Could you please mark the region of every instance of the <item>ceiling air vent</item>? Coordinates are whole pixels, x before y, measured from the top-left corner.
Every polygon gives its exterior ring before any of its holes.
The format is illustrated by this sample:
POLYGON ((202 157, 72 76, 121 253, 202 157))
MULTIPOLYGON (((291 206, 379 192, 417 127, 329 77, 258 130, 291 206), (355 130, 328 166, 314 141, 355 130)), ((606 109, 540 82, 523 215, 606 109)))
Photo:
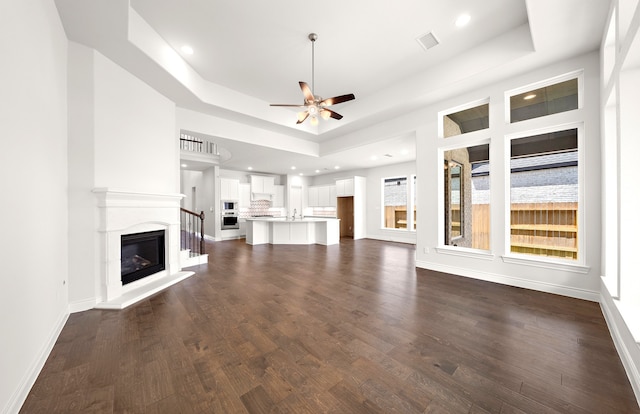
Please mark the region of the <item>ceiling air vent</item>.
POLYGON ((424 50, 427 50, 439 44, 439 40, 438 40, 433 32, 429 32, 429 33, 423 35, 417 38, 416 41, 421 45, 424 50))

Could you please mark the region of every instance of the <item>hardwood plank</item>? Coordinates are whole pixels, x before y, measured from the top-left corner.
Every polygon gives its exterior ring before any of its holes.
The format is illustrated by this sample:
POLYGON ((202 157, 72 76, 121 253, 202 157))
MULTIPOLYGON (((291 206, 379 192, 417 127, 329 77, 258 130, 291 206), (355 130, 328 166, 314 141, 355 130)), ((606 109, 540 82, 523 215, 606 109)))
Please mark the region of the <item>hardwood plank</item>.
POLYGON ((261 385, 260 385, 250 390, 244 394, 240 397, 246 408, 249 413, 269 413, 275 405, 269 395, 261 385))
POLYGON ((413 245, 366 240, 343 240, 339 246, 249 246, 242 240, 206 243, 210 263, 193 267, 196 275, 122 311, 91 310, 70 316, 20 412, 25 413, 113 412, 118 413, 255 413, 390 413, 594 413, 611 412, 640 413, 636 400, 597 303, 548 294, 415 268, 413 245))

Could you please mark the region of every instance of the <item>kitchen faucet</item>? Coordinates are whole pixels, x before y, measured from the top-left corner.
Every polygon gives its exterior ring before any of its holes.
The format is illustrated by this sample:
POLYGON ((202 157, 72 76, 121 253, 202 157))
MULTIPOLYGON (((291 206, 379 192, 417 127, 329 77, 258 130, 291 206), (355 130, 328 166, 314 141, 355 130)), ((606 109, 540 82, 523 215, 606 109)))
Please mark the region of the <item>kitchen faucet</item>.
POLYGON ((296 220, 295 219, 297 213, 297 209, 294 208, 293 213, 292 220, 296 220))

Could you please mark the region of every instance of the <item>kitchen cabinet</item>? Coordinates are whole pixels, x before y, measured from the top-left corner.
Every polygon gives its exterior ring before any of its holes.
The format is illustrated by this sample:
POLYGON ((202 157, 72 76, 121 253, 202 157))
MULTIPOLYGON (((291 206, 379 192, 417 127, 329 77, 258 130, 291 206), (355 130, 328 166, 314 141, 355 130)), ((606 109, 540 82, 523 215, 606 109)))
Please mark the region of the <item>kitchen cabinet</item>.
POLYGON ((250 208, 251 196, 250 184, 248 183, 243 183, 239 184, 239 207, 242 208, 250 208))
POLYGON ((331 207, 336 205, 336 193, 334 184, 327 186, 312 186, 308 187, 307 192, 307 207, 331 207))
POLYGON ((332 191, 332 189, 335 189, 335 186, 322 186, 318 188, 318 207, 329 207, 335 205, 335 191, 332 191), (334 194, 333 201, 332 200, 332 193, 334 194))
POLYGON ((343 197, 354 196, 354 180, 355 179, 351 178, 346 179, 336 180, 336 197, 343 197))
POLYGON ((250 176, 251 186, 251 192, 255 194, 275 194, 275 177, 271 176, 259 176, 254 175, 250 176))
POLYGON ((309 186, 307 190, 307 206, 310 207, 316 207, 320 204, 318 204, 319 200, 319 188, 317 187, 309 186))
POLYGON ((272 200, 272 207, 282 208, 285 205, 284 200, 284 185, 275 185, 275 193, 272 200))
POLYGON ((237 179, 224 178, 220 178, 220 194, 221 200, 239 200, 239 180, 237 179))
POLYGON ((330 245, 339 244, 340 239, 339 224, 339 220, 331 218, 309 218, 293 220, 283 219, 269 219, 253 218, 246 221, 246 243, 252 245, 267 244, 315 244, 330 245))

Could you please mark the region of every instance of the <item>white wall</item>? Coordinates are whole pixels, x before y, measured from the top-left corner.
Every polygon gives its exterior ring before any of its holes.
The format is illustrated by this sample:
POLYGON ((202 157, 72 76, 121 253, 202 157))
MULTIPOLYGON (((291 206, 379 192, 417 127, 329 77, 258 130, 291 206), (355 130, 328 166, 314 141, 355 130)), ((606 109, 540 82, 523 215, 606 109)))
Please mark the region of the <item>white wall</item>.
POLYGON ((0 54, 3 63, 0 67, 0 119, 3 135, 0 153, 0 179, 3 196, 0 205, 0 261, 3 267, 0 295, 0 412, 7 413, 18 411, 68 316, 67 279, 68 264, 67 251, 67 66, 66 58, 67 42, 53 2, 46 0, 22 0, 0 2, 0 54))
POLYGON ((179 193, 179 160, 178 139, 175 126, 175 104, 128 72, 96 51, 94 64, 95 140, 95 187, 111 187, 144 192, 179 193))
MULTIPOLYGON (((416 174, 416 162, 404 163, 369 169, 366 176, 367 184, 366 189, 367 209, 366 237, 375 239, 408 243, 416 244, 416 232, 396 229, 386 229, 382 227, 383 207, 382 179, 400 176, 406 176, 408 184, 412 182, 411 179, 412 175, 416 174)), ((420 186, 419 179, 416 186, 420 186)))
POLYGON ((640 191, 637 178, 638 164, 637 155, 640 150, 640 141, 638 137, 638 116, 640 109, 637 93, 640 87, 640 4, 637 0, 614 0, 611 4, 608 30, 603 38, 603 50, 601 54, 602 82, 601 110, 603 118, 602 160, 603 186, 601 194, 603 209, 603 232, 601 305, 615 344, 637 398, 640 402, 640 278, 637 273, 639 263, 637 249, 640 230, 640 218, 637 207, 640 200, 640 191))
POLYGON ((395 176, 406 176, 409 178, 416 173, 416 162, 409 162, 405 163, 395 164, 376 168, 341 171, 336 173, 326 174, 314 177, 311 186, 335 184, 336 180, 358 176, 366 177, 366 214, 365 237, 374 239, 407 243, 416 244, 416 232, 386 229, 382 228, 382 179, 395 176))
POLYGON ((94 107, 91 103, 94 99, 93 74, 88 68, 93 67, 94 53, 91 49, 74 42, 68 42, 68 124, 69 128, 68 141, 68 166, 69 178, 68 183, 69 211, 69 296, 73 304, 70 310, 91 308, 95 303, 94 287, 95 283, 92 277, 86 277, 88 269, 96 269, 97 257, 95 249, 86 248, 95 244, 96 234, 91 229, 97 228, 97 217, 95 209, 95 196, 92 192, 94 185, 95 144, 93 139, 94 123, 94 107), (82 254, 77 254, 78 249, 82 249, 82 254))

